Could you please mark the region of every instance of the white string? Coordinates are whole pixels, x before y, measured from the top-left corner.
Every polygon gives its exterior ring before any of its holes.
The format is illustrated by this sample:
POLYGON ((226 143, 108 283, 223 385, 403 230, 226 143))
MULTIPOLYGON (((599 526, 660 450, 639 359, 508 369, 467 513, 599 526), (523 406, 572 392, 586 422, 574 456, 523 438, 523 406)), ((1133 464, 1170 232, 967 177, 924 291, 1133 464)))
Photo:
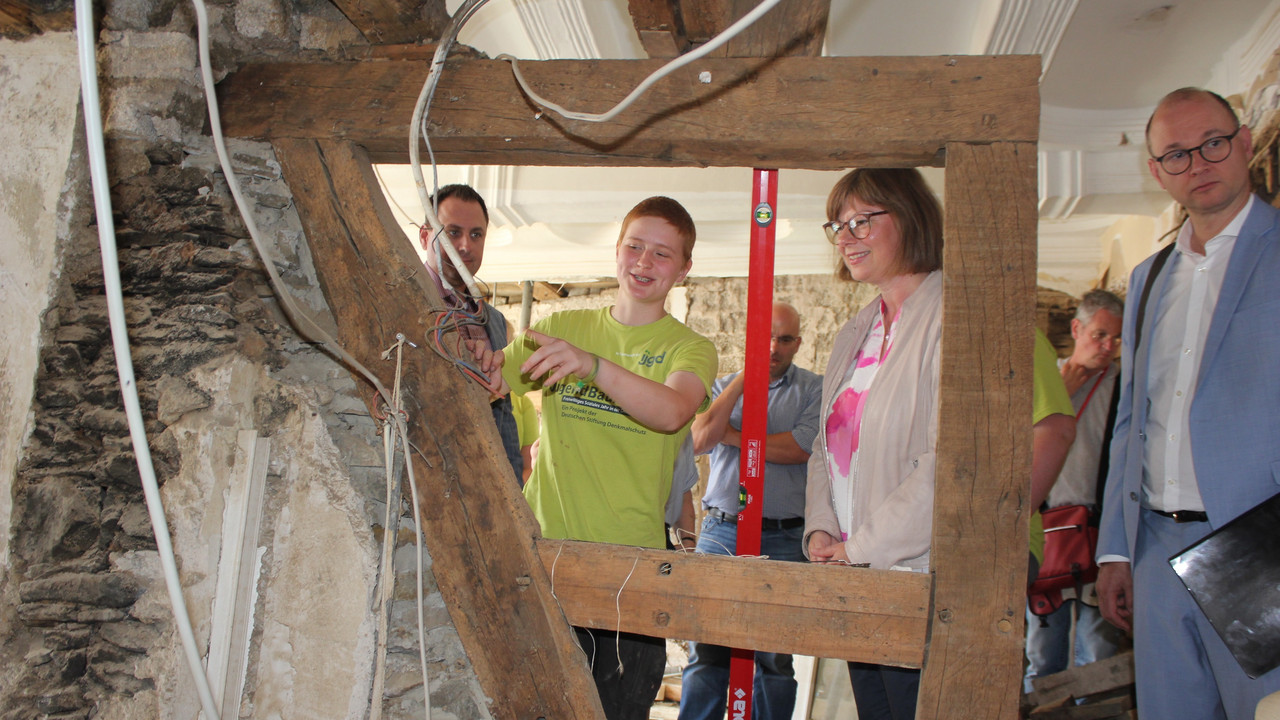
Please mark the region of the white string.
POLYGON ((515 79, 521 88, 535 104, 552 111, 567 119, 591 122, 606 122, 617 116, 660 79, 680 68, 708 54, 726 43, 778 4, 782 0, 763 0, 757 7, 702 46, 673 60, 649 75, 629 94, 611 109, 603 113, 583 113, 571 111, 539 95, 528 85, 520 71, 518 59, 508 54, 500 54, 494 59, 510 61, 515 79))
POLYGON ((255 248, 262 260, 274 290, 288 316, 301 335, 321 345, 372 384, 391 409, 388 413, 405 448, 405 462, 414 498, 413 506, 415 522, 417 569, 417 593, 419 624, 419 652, 422 665, 425 715, 429 719, 431 715, 424 632, 424 607, 421 574, 423 552, 421 519, 417 501, 418 496, 414 469, 409 454, 408 429, 400 408, 399 398, 388 391, 379 378, 340 345, 323 329, 297 307, 278 272, 271 254, 262 241, 248 202, 244 197, 225 145, 211 69, 207 12, 203 0, 193 0, 197 15, 199 55, 201 62, 201 72, 211 124, 211 133, 223 173, 255 248))
POLYGON ((640 552, 638 551, 634 560, 633 565, 617 592, 615 596, 616 619, 615 630, 615 652, 617 660, 618 671, 620 678, 624 673, 624 669, 620 654, 621 618, 620 598, 623 590, 634 573, 640 558, 640 552))

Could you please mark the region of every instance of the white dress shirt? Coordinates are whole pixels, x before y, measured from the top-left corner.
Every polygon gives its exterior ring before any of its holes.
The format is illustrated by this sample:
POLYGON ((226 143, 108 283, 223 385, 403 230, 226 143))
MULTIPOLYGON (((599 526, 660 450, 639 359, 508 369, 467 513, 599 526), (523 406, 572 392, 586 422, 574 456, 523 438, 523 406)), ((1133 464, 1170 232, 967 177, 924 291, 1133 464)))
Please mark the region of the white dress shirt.
POLYGON ((1189 429, 1189 416, 1206 339, 1235 242, 1255 199, 1252 195, 1245 206, 1219 234, 1205 243, 1205 254, 1196 253, 1190 246, 1191 223, 1184 225, 1177 238, 1167 271, 1171 273, 1153 319, 1148 376, 1149 409, 1144 439, 1143 505, 1161 511, 1204 510, 1193 463, 1189 429))

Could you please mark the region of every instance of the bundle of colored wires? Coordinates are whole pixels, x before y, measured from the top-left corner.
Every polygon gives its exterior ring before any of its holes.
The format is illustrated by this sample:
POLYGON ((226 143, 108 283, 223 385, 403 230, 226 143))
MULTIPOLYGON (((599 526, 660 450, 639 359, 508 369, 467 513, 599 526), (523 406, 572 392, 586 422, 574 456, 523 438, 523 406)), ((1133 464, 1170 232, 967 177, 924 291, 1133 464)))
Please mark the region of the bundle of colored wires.
POLYGON ((465 347, 464 340, 469 334, 465 328, 469 326, 484 327, 485 323, 482 313, 474 313, 462 308, 447 308, 443 310, 435 310, 432 325, 428 331, 428 343, 438 355, 450 362, 468 377, 483 385, 488 385, 486 375, 475 362, 471 351, 465 347), (449 331, 454 331, 451 340, 448 335, 449 331))

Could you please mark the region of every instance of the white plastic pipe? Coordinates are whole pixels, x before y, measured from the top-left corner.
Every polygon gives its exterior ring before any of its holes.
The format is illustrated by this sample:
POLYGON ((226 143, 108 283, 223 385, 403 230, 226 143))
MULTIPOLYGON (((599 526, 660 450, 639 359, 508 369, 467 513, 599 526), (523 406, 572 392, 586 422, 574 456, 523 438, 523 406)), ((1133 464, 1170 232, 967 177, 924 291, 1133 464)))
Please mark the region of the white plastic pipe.
POLYGON ((173 550, 143 423, 132 364, 124 311, 106 163, 97 78, 96 48, 91 0, 76 0, 76 22, 83 104, 91 175, 95 201, 108 309, 114 350, 130 434, 176 626, 181 638, 188 667, 195 682, 206 718, 216 720, 219 715, 194 636, 182 591, 173 550))

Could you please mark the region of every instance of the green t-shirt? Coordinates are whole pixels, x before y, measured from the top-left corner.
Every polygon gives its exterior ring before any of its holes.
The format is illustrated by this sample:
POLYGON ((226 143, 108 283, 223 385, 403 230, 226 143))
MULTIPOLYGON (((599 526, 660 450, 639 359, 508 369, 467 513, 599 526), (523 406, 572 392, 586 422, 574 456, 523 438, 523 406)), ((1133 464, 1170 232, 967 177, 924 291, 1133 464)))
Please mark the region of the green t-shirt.
MULTIPOLYGON (((669 493, 674 461, 689 425, 674 433, 662 433, 640 425, 594 384, 579 389, 573 376, 546 389, 519 374, 519 367, 538 346, 521 334, 505 351, 504 377, 515 393, 539 388, 542 392, 541 445, 525 494, 545 536, 658 548, 665 547, 663 509, 669 493)), ((536 331, 563 339, 643 377, 661 383, 674 371, 695 372, 709 395, 719 360, 712 343, 669 316, 644 326, 627 326, 615 321, 607 308, 598 310, 571 310, 557 313, 533 325, 536 331)), ((705 397, 701 410, 710 403, 705 397)))
POLYGON ((539 423, 537 410, 525 394, 512 392, 510 396, 519 439, 519 444, 522 448, 531 445, 539 436, 539 423))
MULTIPOLYGON (((1033 365, 1033 425, 1053 414, 1062 414, 1074 417, 1075 413, 1073 405, 1057 366, 1057 354, 1047 337, 1037 327, 1033 365)), ((1039 562, 1043 562, 1044 544, 1043 522, 1038 508, 1034 508, 1030 523, 1030 536, 1029 540, 1031 552, 1039 562)))

